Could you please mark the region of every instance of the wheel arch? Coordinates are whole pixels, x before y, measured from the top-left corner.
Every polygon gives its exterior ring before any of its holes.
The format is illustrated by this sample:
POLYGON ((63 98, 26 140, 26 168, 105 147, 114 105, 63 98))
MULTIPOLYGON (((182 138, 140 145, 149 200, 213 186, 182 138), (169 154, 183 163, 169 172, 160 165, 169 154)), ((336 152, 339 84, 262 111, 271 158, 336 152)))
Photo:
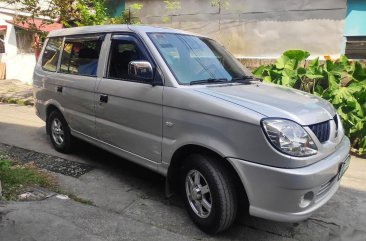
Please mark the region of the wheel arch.
POLYGON ((60 112, 63 116, 63 114, 60 107, 57 103, 51 102, 52 103, 48 103, 48 105, 46 107, 46 130, 47 134, 51 134, 49 132, 48 124, 49 126, 48 120, 49 116, 52 112, 56 110, 60 112))
POLYGON ((181 147, 175 151, 171 159, 167 174, 167 181, 169 186, 170 192, 177 190, 178 180, 179 173, 185 158, 190 154, 195 153, 199 153, 209 155, 222 160, 222 162, 232 176, 234 180, 237 192, 239 204, 244 204, 239 206, 249 206, 248 200, 245 188, 242 182, 238 173, 234 167, 227 159, 216 152, 206 147, 201 146, 199 145, 189 144, 181 147))

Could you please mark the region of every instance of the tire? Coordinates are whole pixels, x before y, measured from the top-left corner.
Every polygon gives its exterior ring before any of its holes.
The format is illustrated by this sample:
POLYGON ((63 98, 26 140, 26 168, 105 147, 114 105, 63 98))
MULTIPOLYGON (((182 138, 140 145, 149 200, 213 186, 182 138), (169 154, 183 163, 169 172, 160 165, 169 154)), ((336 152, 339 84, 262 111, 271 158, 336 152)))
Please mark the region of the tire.
POLYGON ((237 194, 236 194, 234 182, 227 168, 223 165, 222 160, 209 155, 201 154, 192 154, 186 158, 181 170, 180 177, 180 189, 184 202, 186 208, 192 220, 200 229, 209 234, 215 234, 223 231, 229 228, 235 220, 237 212, 237 194), (198 179, 194 179, 198 176, 198 179))
POLYGON ((47 131, 50 137, 50 139, 54 147, 58 152, 65 153, 70 153, 72 150, 72 137, 70 131, 70 129, 67 123, 62 114, 57 110, 53 110, 48 117, 46 125, 47 131))

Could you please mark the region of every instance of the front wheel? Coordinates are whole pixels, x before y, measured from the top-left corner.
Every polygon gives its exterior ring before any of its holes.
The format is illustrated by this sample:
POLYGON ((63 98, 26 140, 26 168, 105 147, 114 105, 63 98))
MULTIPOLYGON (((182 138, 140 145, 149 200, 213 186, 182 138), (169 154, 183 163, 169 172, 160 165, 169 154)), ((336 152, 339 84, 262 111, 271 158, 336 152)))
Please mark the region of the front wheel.
POLYGON ((237 202, 235 186, 228 169, 222 163, 223 160, 208 155, 198 154, 194 154, 187 157, 181 170, 180 185, 181 191, 187 211, 195 224, 205 232, 210 234, 214 234, 228 229, 235 220, 237 209, 237 202))
POLYGON ((70 131, 70 129, 66 121, 63 116, 59 111, 55 110, 49 116, 47 120, 47 133, 49 133, 51 142, 56 150, 63 153, 67 153, 71 152, 72 145, 72 137, 70 131))

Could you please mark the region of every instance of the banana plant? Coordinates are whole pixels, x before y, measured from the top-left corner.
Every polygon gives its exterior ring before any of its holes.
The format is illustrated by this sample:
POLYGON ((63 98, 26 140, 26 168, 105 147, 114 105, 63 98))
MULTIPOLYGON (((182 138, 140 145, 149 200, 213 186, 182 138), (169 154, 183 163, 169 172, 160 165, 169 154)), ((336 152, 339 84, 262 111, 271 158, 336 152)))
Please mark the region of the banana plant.
POLYGON ((360 155, 366 155, 366 69, 359 61, 349 61, 345 55, 336 60, 326 60, 321 63, 318 58, 308 61, 305 60, 310 56, 309 52, 301 50, 288 50, 279 57, 274 64, 264 65, 258 67, 252 72, 256 77, 260 78, 265 82, 269 82, 294 88, 314 94, 327 100, 334 105, 342 121, 346 134, 350 139, 352 143, 352 147, 357 150, 360 155))

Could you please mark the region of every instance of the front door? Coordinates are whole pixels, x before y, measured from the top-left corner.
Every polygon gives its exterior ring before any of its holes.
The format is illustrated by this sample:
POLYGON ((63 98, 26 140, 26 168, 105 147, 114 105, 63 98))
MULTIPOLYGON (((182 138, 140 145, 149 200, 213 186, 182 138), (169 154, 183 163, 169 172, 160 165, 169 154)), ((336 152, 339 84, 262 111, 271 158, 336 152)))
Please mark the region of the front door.
POLYGON ((154 86, 149 82, 139 81, 131 78, 128 74, 128 65, 130 61, 139 60, 146 60, 153 64, 143 45, 136 36, 129 34, 121 34, 112 36, 110 44, 110 51, 105 76, 100 82, 97 88, 96 121, 97 138, 116 149, 126 157, 135 156, 139 161, 144 160, 151 162, 156 163, 161 161, 162 123, 162 103, 163 85, 158 85, 154 86))

